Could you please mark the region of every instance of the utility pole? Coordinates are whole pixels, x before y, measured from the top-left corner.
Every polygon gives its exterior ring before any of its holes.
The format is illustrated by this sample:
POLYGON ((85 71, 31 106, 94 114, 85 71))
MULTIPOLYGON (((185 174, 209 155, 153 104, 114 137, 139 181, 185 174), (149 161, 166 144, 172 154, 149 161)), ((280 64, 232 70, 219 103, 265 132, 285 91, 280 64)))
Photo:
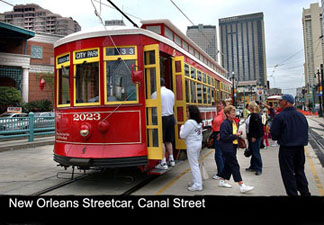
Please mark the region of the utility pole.
POLYGON ((322 90, 321 79, 320 75, 321 75, 320 71, 318 68, 316 75, 317 73, 318 79, 318 87, 319 93, 318 91, 319 103, 319 117, 322 117, 322 90))
MULTIPOLYGON (((320 64, 320 71, 321 77, 321 81, 320 85, 321 85, 322 96, 323 102, 322 101, 323 105, 319 108, 322 108, 323 111, 324 107, 324 102, 323 89, 324 85, 322 84, 324 84, 323 73, 323 64, 320 64)), ((320 117, 324 116, 322 114, 321 113, 320 117)))

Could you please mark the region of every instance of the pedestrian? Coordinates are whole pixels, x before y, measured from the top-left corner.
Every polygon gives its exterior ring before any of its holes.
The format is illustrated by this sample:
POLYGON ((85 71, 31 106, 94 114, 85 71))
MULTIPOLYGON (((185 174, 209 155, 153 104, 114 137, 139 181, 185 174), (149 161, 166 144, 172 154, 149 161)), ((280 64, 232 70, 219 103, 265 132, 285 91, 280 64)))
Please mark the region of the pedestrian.
POLYGON ((222 99, 222 101, 218 100, 217 102, 216 100, 216 106, 217 114, 214 118, 212 122, 212 128, 214 137, 215 147, 215 154, 214 156, 217 168, 217 173, 211 178, 218 180, 220 179, 220 175, 223 169, 224 165, 223 159, 222 152, 220 148, 220 142, 219 144, 220 134, 220 127, 222 123, 226 117, 224 113, 224 108, 226 104, 222 99))
POLYGON ((202 123, 201 114, 197 106, 192 105, 187 108, 187 116, 189 119, 181 126, 180 131, 180 138, 184 139, 187 147, 187 153, 189 164, 191 171, 193 179, 188 185, 188 191, 199 191, 203 190, 201 172, 199 166, 199 157, 202 146, 202 123))
MULTIPOLYGON (((174 93, 169 89, 165 87, 165 82, 164 78, 160 78, 161 92, 161 107, 162 119, 163 141, 163 156, 161 161, 156 167, 156 168, 161 169, 168 169, 168 166, 166 162, 166 150, 168 151, 169 165, 171 166, 175 166, 175 163, 173 155, 173 149, 172 142, 174 141, 175 137, 175 120, 173 108, 174 107, 175 99, 174 93)), ((156 97, 156 92, 154 92, 151 97, 153 99, 157 98, 156 97)))
POLYGON ((240 167, 236 157, 238 144, 238 139, 241 135, 241 131, 237 133, 238 128, 234 120, 235 116, 235 107, 231 105, 225 107, 224 112, 227 117, 221 125, 220 130, 220 147, 221 147, 224 160, 224 166, 219 183, 219 187, 231 188, 232 186, 225 180, 229 180, 232 175, 235 182, 239 184, 241 193, 252 191, 254 188, 253 186, 245 185, 243 182, 240 172, 240 167))
POLYGON ((249 145, 252 154, 249 168, 246 169, 246 171, 255 172, 255 175, 261 175, 262 173, 262 160, 260 152, 260 148, 262 139, 264 133, 263 129, 262 120, 260 114, 260 109, 257 103, 256 102, 252 102, 248 104, 251 111, 249 122, 249 127, 248 140, 250 140, 250 147, 249 145))
POLYGON ((279 102, 280 107, 282 110, 279 114, 274 117, 270 129, 271 135, 273 140, 277 140, 279 145, 279 164, 282 178, 286 192, 288 196, 298 196, 298 191, 303 196, 310 196, 311 194, 308 188, 308 182, 304 171, 305 157, 304 146, 307 146, 308 142, 308 123, 306 118, 303 114, 299 112, 293 107, 294 101, 294 97, 289 94, 284 94, 279 102))
POLYGON ((251 150, 250 149, 251 145, 251 141, 249 137, 249 126, 251 113, 251 109, 249 105, 250 104, 247 104, 245 109, 247 113, 248 113, 244 119, 245 127, 246 135, 247 145, 247 149, 251 150))
POLYGON ((268 136, 269 132, 268 119, 267 110, 268 109, 264 108, 263 113, 261 117, 262 117, 262 123, 264 132, 261 144, 261 149, 262 147, 262 145, 264 149, 267 149, 269 146, 268 136))
POLYGON ((245 121, 250 113, 249 107, 249 103, 248 105, 247 103, 243 111, 243 115, 244 121, 245 121))

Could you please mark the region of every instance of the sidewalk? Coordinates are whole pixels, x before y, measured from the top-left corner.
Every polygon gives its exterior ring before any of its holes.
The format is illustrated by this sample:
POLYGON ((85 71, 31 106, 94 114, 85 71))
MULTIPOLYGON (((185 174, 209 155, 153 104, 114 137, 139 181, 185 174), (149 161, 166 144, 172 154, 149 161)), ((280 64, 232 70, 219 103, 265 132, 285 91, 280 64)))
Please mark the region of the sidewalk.
MULTIPOLYGON (((232 186, 232 188, 223 188, 218 186, 219 181, 211 178, 216 172, 216 164, 214 158, 214 149, 209 149, 205 148, 201 153, 201 160, 203 161, 209 176, 208 180, 203 181, 204 190, 197 192, 191 192, 187 190, 187 185, 192 179, 188 161, 184 161, 165 174, 135 193, 135 195, 186 195, 190 196, 197 195, 240 196, 286 196, 286 194, 279 169, 278 154, 279 147, 272 147, 273 141, 269 140, 270 145, 267 150, 261 149, 261 153, 263 162, 263 171, 262 175, 257 176, 252 172, 245 171, 245 168, 249 168, 250 158, 245 158, 243 149, 238 149, 237 156, 240 166, 241 174, 244 182, 255 187, 255 189, 249 193, 241 194, 239 190, 239 186, 234 182, 232 176, 229 182, 232 186)), ((306 156, 305 171, 309 184, 309 188, 312 195, 317 196, 324 196, 324 190, 323 186, 324 182, 324 171, 311 146, 310 145, 306 147, 306 156)))
POLYGON ((0 152, 12 150, 28 148, 32 147, 36 147, 46 145, 50 145, 54 144, 55 135, 51 136, 41 137, 35 137, 33 142, 29 142, 28 139, 29 138, 11 140, 9 139, 10 140, 1 141, 0 144, 0 152))

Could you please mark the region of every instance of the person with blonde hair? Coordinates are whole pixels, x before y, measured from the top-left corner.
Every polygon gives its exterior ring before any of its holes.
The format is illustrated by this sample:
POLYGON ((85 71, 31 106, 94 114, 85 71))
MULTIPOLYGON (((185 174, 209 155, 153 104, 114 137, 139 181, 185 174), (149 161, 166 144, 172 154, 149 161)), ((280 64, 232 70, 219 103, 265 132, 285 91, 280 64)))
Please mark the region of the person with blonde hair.
POLYGON ((238 133, 238 127, 234 120, 235 116, 235 107, 231 105, 225 107, 224 112, 227 118, 221 125, 220 130, 220 145, 222 152, 224 160, 224 167, 221 174, 219 184, 220 187, 230 188, 233 186, 225 181, 230 179, 232 174, 234 181, 238 183, 240 187, 240 192, 245 193, 253 190, 254 188, 253 186, 245 185, 243 182, 240 172, 240 167, 236 155, 237 154, 238 140, 242 133, 240 130, 238 133))
POLYGON ((260 115, 260 108, 256 102, 251 102, 249 105, 251 112, 249 123, 249 129, 248 127, 249 132, 248 134, 249 146, 251 150, 252 154, 252 155, 250 163, 250 167, 246 169, 246 171, 253 172, 255 172, 255 175, 261 175, 262 173, 262 160, 260 152, 260 148, 262 139, 264 132, 263 130, 262 119, 260 115))

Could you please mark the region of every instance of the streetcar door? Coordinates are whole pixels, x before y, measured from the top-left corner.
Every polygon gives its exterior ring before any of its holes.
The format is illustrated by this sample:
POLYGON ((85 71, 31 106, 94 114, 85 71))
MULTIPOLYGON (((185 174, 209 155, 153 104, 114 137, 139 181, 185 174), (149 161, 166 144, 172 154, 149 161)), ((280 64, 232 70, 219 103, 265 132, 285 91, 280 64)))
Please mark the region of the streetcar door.
POLYGON ((160 76, 159 44, 155 44, 151 45, 144 46, 144 60, 145 82, 145 97, 146 119, 147 147, 148 155, 148 159, 161 160, 163 155, 162 125, 161 104, 160 76))
POLYGON ((178 149, 186 149, 186 147, 185 143, 183 139, 180 139, 179 132, 180 134, 180 128, 185 122, 187 118, 186 117, 186 109, 185 88, 184 66, 184 57, 182 56, 175 56, 177 57, 172 57, 172 74, 173 82, 173 91, 175 95, 175 109, 174 111, 177 122, 176 126, 175 127, 175 148, 178 149))

